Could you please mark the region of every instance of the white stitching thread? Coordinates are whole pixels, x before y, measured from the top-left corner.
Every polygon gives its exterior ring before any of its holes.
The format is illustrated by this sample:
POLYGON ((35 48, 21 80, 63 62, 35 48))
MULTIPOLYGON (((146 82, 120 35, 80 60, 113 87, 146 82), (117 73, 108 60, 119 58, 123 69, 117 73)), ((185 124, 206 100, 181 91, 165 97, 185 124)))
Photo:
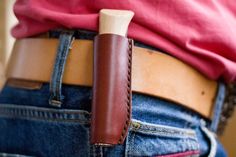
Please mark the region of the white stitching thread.
POLYGON ((127 117, 126 122, 121 135, 120 139, 118 143, 119 144, 124 140, 126 131, 127 131, 128 127, 130 122, 129 123, 131 111, 131 70, 132 66, 131 68, 132 50, 132 41, 133 43, 132 39, 128 39, 128 68, 127 83, 127 117))

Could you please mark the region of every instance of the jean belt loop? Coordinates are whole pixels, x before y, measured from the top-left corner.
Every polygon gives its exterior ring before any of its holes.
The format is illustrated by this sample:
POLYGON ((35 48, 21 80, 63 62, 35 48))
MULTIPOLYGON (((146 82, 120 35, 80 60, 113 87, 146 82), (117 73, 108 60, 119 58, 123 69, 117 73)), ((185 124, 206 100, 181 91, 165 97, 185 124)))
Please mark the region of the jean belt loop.
POLYGON ((74 31, 68 31, 64 30, 60 33, 59 40, 59 44, 57 50, 56 57, 53 70, 51 77, 50 84, 50 93, 49 104, 55 107, 61 107, 62 102, 64 97, 61 92, 62 82, 64 70, 68 54, 71 48, 71 43, 72 45, 73 39, 74 31))
POLYGON ((215 104, 214 106, 212 122, 211 121, 210 125, 207 125, 205 120, 202 119, 201 121, 201 125, 200 127, 202 131, 206 136, 209 139, 210 143, 210 150, 208 156, 209 157, 215 157, 217 150, 216 132, 218 127, 219 122, 222 110, 223 104, 224 104, 225 92, 225 84, 221 82, 219 82, 218 88, 218 92, 216 94, 215 104))
POLYGON ((219 123, 222 111, 222 110, 224 103, 225 96, 226 92, 226 88, 224 83, 220 82, 218 86, 218 93, 216 95, 215 103, 213 112, 213 116, 212 121, 210 126, 210 130, 214 132, 216 132, 218 128, 219 123))

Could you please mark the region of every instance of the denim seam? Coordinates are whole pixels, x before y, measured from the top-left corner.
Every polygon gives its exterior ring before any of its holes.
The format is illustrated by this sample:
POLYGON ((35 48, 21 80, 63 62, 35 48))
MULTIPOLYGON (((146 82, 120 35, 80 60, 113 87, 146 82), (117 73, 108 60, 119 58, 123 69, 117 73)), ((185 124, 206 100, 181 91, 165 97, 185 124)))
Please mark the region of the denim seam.
POLYGON ((130 133, 130 127, 126 138, 124 152, 124 157, 128 157, 129 156, 128 153, 129 155, 129 150, 130 136, 131 136, 130 133))
POLYGON ((137 134, 133 133, 130 134, 131 137, 129 142, 130 142, 129 145, 130 145, 128 148, 127 155, 129 157, 130 156, 130 152, 133 152, 133 149, 132 149, 133 148, 132 146, 134 145, 135 135, 137 134), (131 146, 131 147, 130 146, 131 146))
POLYGON ((147 134, 148 133, 152 133, 158 135, 165 136, 174 137, 178 137, 183 138, 184 135, 184 138, 191 138, 196 139, 195 136, 196 135, 189 136, 189 134, 186 135, 186 133, 181 133, 173 131, 166 130, 164 129, 162 130, 161 128, 160 130, 158 129, 154 131, 144 130, 131 130, 135 132, 143 133, 147 134))
POLYGON ((140 121, 134 120, 132 120, 131 124, 138 123, 140 126, 138 128, 133 125, 131 125, 131 130, 134 132, 138 132, 146 134, 148 133, 153 134, 164 136, 176 137, 177 136, 181 138, 185 137, 183 138, 189 137, 195 139, 196 139, 196 132, 195 134, 194 130, 186 129, 177 128, 168 126, 161 125, 155 124, 156 125, 145 123, 140 121))
POLYGON ((73 119, 47 119, 36 117, 26 117, 18 116, 20 117, 15 116, 5 115, 0 115, 0 117, 5 118, 7 118, 17 120, 14 118, 18 118, 19 121, 20 119, 23 120, 38 121, 38 120, 41 121, 51 122, 49 121, 54 122, 70 122, 77 123, 85 125, 87 124, 91 124, 91 123, 89 120, 88 122, 83 120, 73 119))
POLYGON ((203 125, 202 124, 201 129, 209 140, 210 142, 210 153, 209 151, 208 157, 215 157, 217 150, 217 143, 213 132, 211 132, 208 128, 203 125))
POLYGON ((11 105, 6 104, 6 105, 1 104, 0 107, 0 117, 17 118, 15 117, 22 119, 36 120, 61 121, 78 122, 86 124, 90 124, 90 113, 89 113, 85 111, 75 111, 67 109, 65 109, 59 110, 46 108, 38 107, 27 106, 11 105))

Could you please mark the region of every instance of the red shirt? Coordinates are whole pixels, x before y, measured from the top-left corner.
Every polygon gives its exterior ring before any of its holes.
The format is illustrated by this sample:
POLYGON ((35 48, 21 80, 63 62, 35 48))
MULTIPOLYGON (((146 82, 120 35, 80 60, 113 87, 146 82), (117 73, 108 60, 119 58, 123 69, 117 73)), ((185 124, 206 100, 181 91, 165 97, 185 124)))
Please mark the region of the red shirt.
POLYGON ((23 38, 57 28, 62 28, 60 27, 94 30, 95 32, 98 28, 98 11, 103 8, 122 9, 126 9, 134 11, 135 15, 129 27, 128 36, 134 39, 161 49, 192 66, 211 79, 215 79, 224 78, 227 82, 236 81, 236 1, 234 0, 146 0, 17 0, 14 7, 14 11, 19 21, 12 31, 13 36, 17 38, 23 38))

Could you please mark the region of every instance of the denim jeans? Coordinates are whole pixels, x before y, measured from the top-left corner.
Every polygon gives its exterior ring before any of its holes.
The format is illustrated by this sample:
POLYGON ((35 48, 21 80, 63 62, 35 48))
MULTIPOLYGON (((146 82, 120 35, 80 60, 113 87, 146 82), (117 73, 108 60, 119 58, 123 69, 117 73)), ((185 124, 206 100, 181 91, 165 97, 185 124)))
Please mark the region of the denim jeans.
MULTIPOLYGON (((225 93, 225 84, 219 83, 218 91, 215 103, 214 115, 213 121, 209 121, 193 111, 169 101, 159 98, 137 93, 133 93, 132 102, 132 119, 128 134, 124 144, 111 147, 90 145, 89 141, 90 137, 90 130, 91 106, 92 94, 91 87, 85 87, 62 84, 63 73, 70 43, 74 34, 66 32, 60 34, 60 42, 55 63, 54 69, 50 83, 43 83, 39 89, 24 89, 5 85, 0 95, 0 156, 17 156, 62 157, 80 157, 95 156, 121 157, 125 156, 130 157, 156 156, 169 157, 199 156, 220 157, 226 156, 224 149, 218 141, 215 135, 220 115, 225 93)), ((78 38, 86 37, 90 33, 86 33, 78 38)), ((144 46, 136 42, 140 46, 144 46)))

